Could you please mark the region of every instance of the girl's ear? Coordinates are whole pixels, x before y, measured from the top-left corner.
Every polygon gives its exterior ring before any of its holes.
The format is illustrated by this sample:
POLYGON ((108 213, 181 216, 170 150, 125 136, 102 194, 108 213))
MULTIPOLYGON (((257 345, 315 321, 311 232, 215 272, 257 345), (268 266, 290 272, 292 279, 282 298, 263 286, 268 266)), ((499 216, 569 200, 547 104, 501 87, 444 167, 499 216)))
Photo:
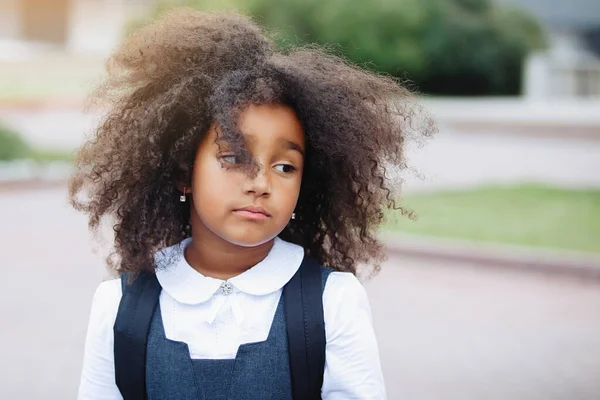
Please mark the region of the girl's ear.
POLYGON ((172 178, 176 187, 180 192, 184 192, 186 189, 189 193, 191 190, 191 183, 186 181, 188 180, 180 176, 176 176, 172 178))
POLYGON ((175 183, 178 190, 182 193, 191 193, 191 185, 183 183, 177 182, 175 183))

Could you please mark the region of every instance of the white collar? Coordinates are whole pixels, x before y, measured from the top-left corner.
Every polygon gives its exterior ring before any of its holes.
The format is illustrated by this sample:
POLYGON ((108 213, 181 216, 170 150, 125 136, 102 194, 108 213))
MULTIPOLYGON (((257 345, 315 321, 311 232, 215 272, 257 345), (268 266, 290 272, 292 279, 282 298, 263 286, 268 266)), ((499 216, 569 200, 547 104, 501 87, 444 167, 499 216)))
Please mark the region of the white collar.
MULTIPOLYGON (((184 250, 191 241, 189 237, 180 243, 162 250, 156 254, 158 266, 161 258, 167 259, 169 266, 157 268, 156 275, 158 280, 164 290, 179 303, 188 304, 198 304, 209 300, 217 291, 224 281, 202 275, 188 264, 184 256, 184 250)), ((304 251, 302 247, 285 241, 277 237, 267 257, 245 272, 228 280, 235 290, 258 296, 272 293, 280 289, 289 281, 299 268, 304 256, 304 251)))

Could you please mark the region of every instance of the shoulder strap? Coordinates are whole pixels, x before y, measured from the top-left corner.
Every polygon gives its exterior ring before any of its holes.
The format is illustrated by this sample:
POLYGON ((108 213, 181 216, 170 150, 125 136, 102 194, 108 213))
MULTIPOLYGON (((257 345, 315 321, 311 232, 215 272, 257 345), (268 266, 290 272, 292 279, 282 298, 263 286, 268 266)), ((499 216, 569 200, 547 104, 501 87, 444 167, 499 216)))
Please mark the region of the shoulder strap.
POLYGON ((123 293, 119 306, 114 328, 114 351, 116 384, 125 400, 146 400, 145 370, 147 338, 152 317, 157 304, 161 288, 155 275, 150 273, 141 273, 132 283, 127 282, 127 275, 121 276, 123 293))
POLYGON ((293 398, 297 400, 306 400, 321 399, 321 390, 323 379, 325 360, 325 349, 326 343, 322 297, 322 276, 321 267, 314 258, 305 257, 298 271, 286 285, 283 291, 291 373, 293 398))

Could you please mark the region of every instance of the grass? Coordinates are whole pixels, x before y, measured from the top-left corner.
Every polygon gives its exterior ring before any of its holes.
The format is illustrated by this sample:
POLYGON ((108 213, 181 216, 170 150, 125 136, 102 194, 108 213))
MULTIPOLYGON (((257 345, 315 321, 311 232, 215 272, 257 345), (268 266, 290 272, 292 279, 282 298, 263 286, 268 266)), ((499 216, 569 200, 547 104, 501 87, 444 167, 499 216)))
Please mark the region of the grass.
POLYGON ((406 196, 402 204, 417 214, 417 221, 391 214, 384 229, 391 231, 470 240, 600 253, 600 190, 595 189, 583 190, 571 190, 529 185, 513 187, 489 187, 460 191, 447 191, 406 196))

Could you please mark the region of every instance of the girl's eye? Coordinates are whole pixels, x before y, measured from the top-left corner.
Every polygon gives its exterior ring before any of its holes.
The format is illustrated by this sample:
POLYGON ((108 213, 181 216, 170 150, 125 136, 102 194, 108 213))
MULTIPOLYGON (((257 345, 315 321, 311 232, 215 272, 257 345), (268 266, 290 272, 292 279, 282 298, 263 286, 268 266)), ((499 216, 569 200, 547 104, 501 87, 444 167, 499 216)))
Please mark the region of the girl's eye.
POLYGON ((221 161, 227 164, 236 164, 237 160, 237 157, 234 155, 222 155, 218 157, 221 161))
POLYGON ((275 169, 281 172, 286 173, 290 173, 296 170, 297 169, 293 166, 288 164, 280 164, 275 166, 275 169))

